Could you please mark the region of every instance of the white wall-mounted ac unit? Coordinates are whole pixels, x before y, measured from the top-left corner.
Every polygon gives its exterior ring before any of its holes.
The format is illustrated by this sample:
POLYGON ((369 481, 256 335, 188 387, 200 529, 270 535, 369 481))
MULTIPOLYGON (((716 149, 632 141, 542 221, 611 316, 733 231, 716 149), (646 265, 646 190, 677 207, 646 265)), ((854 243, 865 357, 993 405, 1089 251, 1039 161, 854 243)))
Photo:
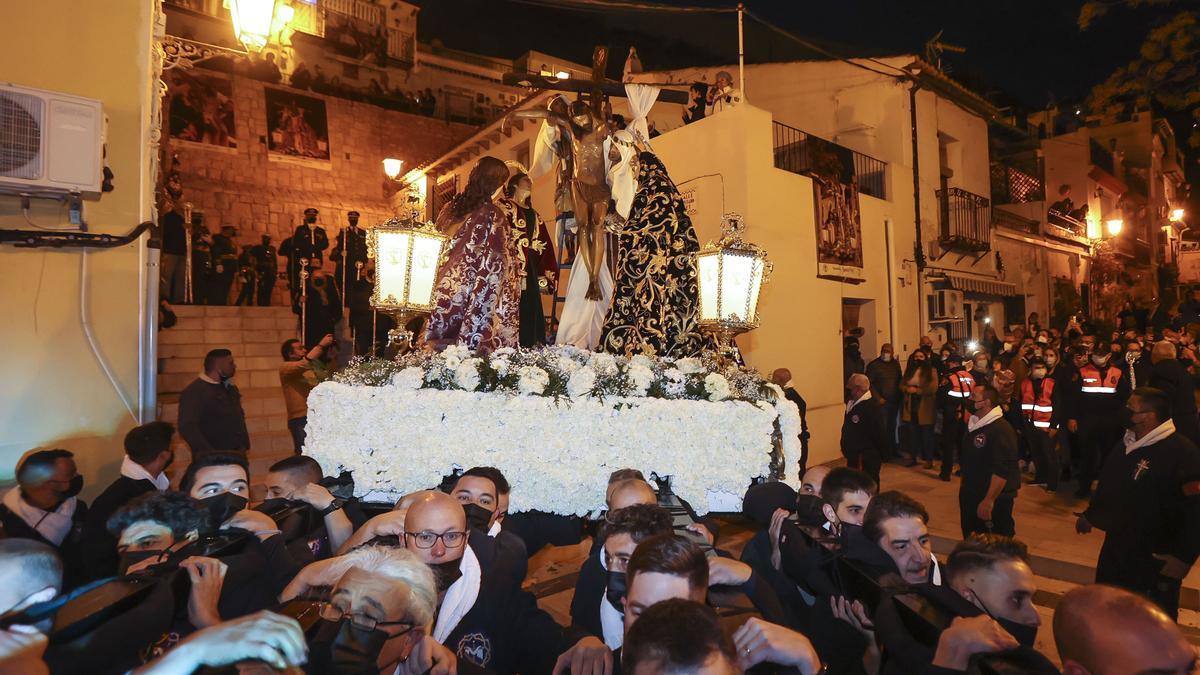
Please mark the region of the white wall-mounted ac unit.
POLYGON ((79 192, 84 198, 94 199, 99 197, 103 180, 103 153, 104 119, 100 101, 66 94, 0 83, 0 192, 9 194, 60 195, 79 192))
POLYGON ((963 316, 963 292, 955 290, 935 290, 933 300, 933 319, 961 319, 963 316))

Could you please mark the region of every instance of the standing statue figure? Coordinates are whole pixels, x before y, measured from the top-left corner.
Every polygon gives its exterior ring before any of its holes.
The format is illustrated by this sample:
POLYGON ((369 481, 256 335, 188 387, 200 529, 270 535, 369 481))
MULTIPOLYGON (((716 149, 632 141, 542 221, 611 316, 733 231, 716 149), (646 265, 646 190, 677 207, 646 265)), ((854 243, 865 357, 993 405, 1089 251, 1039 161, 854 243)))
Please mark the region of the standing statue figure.
MULTIPOLYGON (((570 136, 559 131, 558 127, 548 121, 544 121, 537 138, 532 161, 528 174, 532 180, 556 168, 555 197, 555 220, 557 231, 565 235, 564 239, 569 243, 568 249, 574 250, 574 236, 576 229, 572 184, 574 175, 572 142, 570 136)), ((548 111, 567 117, 570 103, 566 97, 560 94, 553 97, 547 104, 548 111)))

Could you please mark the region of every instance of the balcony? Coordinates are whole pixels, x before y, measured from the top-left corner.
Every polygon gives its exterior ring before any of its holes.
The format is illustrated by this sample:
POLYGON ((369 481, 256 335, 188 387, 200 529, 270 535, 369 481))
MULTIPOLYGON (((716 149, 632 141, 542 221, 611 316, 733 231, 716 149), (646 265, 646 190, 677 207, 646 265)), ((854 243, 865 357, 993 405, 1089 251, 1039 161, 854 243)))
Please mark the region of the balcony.
POLYGON ((1090 245, 1091 243, 1086 222, 1052 208, 1047 211, 1046 226, 1046 236, 1074 243, 1090 245))
POLYGON ((947 247, 972 251, 987 251, 991 249, 991 210, 990 201, 984 197, 959 188, 949 188, 936 191, 939 210, 940 242, 947 247))
POLYGON ((1029 235, 1039 235, 1040 223, 1036 220, 1030 219, 1002 208, 997 207, 992 210, 992 218, 995 225, 999 227, 1003 227, 1029 235))
POLYGON ((1020 167, 1007 163, 993 162, 990 167, 992 200, 996 204, 1020 204, 1045 200, 1045 194, 1043 182, 1039 176, 1041 172, 1035 167, 1020 167))
POLYGON ((853 166, 853 175, 857 180, 859 193, 886 200, 886 171, 887 163, 869 156, 812 135, 780 122, 773 122, 773 137, 774 167, 801 175, 810 176, 817 172, 818 144, 833 150, 824 157, 833 156, 843 160, 840 170, 844 171, 849 166, 853 166))
POLYGON ((366 58, 374 55, 379 65, 386 65, 390 58, 403 65, 410 67, 415 63, 415 34, 387 26, 387 16, 385 7, 361 0, 323 0, 324 16, 323 34, 328 45, 337 53, 352 58, 366 58))

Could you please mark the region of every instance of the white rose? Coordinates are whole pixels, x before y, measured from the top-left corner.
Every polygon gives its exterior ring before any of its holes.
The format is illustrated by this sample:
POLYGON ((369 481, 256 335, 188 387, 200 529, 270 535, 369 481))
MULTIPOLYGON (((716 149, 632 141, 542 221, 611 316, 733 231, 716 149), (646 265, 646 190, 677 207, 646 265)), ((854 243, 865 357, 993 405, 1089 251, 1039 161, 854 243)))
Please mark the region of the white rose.
POLYGON ((567 384, 568 395, 573 398, 580 398, 589 395, 595 386, 596 377, 596 373, 591 367, 582 367, 571 374, 567 384))
POLYGON ((518 389, 521 394, 528 395, 540 395, 544 393, 546 387, 549 383, 549 376, 543 369, 533 366, 523 366, 518 371, 518 389))
POLYGON ((694 374, 704 372, 706 370, 702 362, 698 359, 689 357, 690 358, 679 359, 676 363, 676 368, 686 374, 694 374))
POLYGON ((461 362, 454 372, 454 381, 457 386, 467 391, 475 391, 480 384, 479 367, 481 360, 477 358, 467 358, 461 362))
POLYGON ((555 364, 560 371, 568 376, 576 371, 581 367, 579 363, 569 356, 564 355, 560 355, 555 364))
POLYGON ((410 366, 393 375, 391 379, 391 385, 403 390, 415 390, 420 388, 425 376, 424 371, 420 368, 410 366))
POLYGON ((592 355, 590 362, 590 366, 597 373, 607 375, 617 372, 617 364, 616 360, 611 354, 600 352, 592 355))
POLYGON ((628 378, 633 387, 633 395, 638 396, 645 396, 647 391, 654 380, 654 374, 649 368, 632 362, 626 373, 628 378))
POLYGON ((720 401, 729 398, 730 394, 729 383, 725 377, 717 373, 711 373, 705 377, 704 382, 705 390, 709 395, 708 397, 710 401, 720 401))

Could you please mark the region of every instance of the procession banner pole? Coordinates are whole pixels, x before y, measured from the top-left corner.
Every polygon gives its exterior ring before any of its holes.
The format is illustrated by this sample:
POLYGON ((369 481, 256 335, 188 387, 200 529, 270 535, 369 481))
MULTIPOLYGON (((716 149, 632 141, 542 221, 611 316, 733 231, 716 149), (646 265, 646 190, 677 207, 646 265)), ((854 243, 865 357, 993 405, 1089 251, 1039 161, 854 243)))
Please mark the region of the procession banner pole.
POLYGON ((739 2, 737 10, 738 18, 738 45, 739 67, 739 89, 741 90, 743 102, 747 100, 744 72, 744 4, 739 2))
POLYGON ((300 258, 301 269, 299 275, 301 287, 300 301, 301 307, 301 329, 302 341, 306 349, 308 348, 307 335, 307 323, 306 319, 307 311, 307 298, 308 258, 300 258))
POLYGON ((185 279, 183 300, 185 304, 193 304, 193 289, 192 285, 193 265, 192 261, 193 253, 193 243, 194 231, 192 222, 193 210, 193 205, 189 202, 183 203, 186 236, 185 239, 185 279))

